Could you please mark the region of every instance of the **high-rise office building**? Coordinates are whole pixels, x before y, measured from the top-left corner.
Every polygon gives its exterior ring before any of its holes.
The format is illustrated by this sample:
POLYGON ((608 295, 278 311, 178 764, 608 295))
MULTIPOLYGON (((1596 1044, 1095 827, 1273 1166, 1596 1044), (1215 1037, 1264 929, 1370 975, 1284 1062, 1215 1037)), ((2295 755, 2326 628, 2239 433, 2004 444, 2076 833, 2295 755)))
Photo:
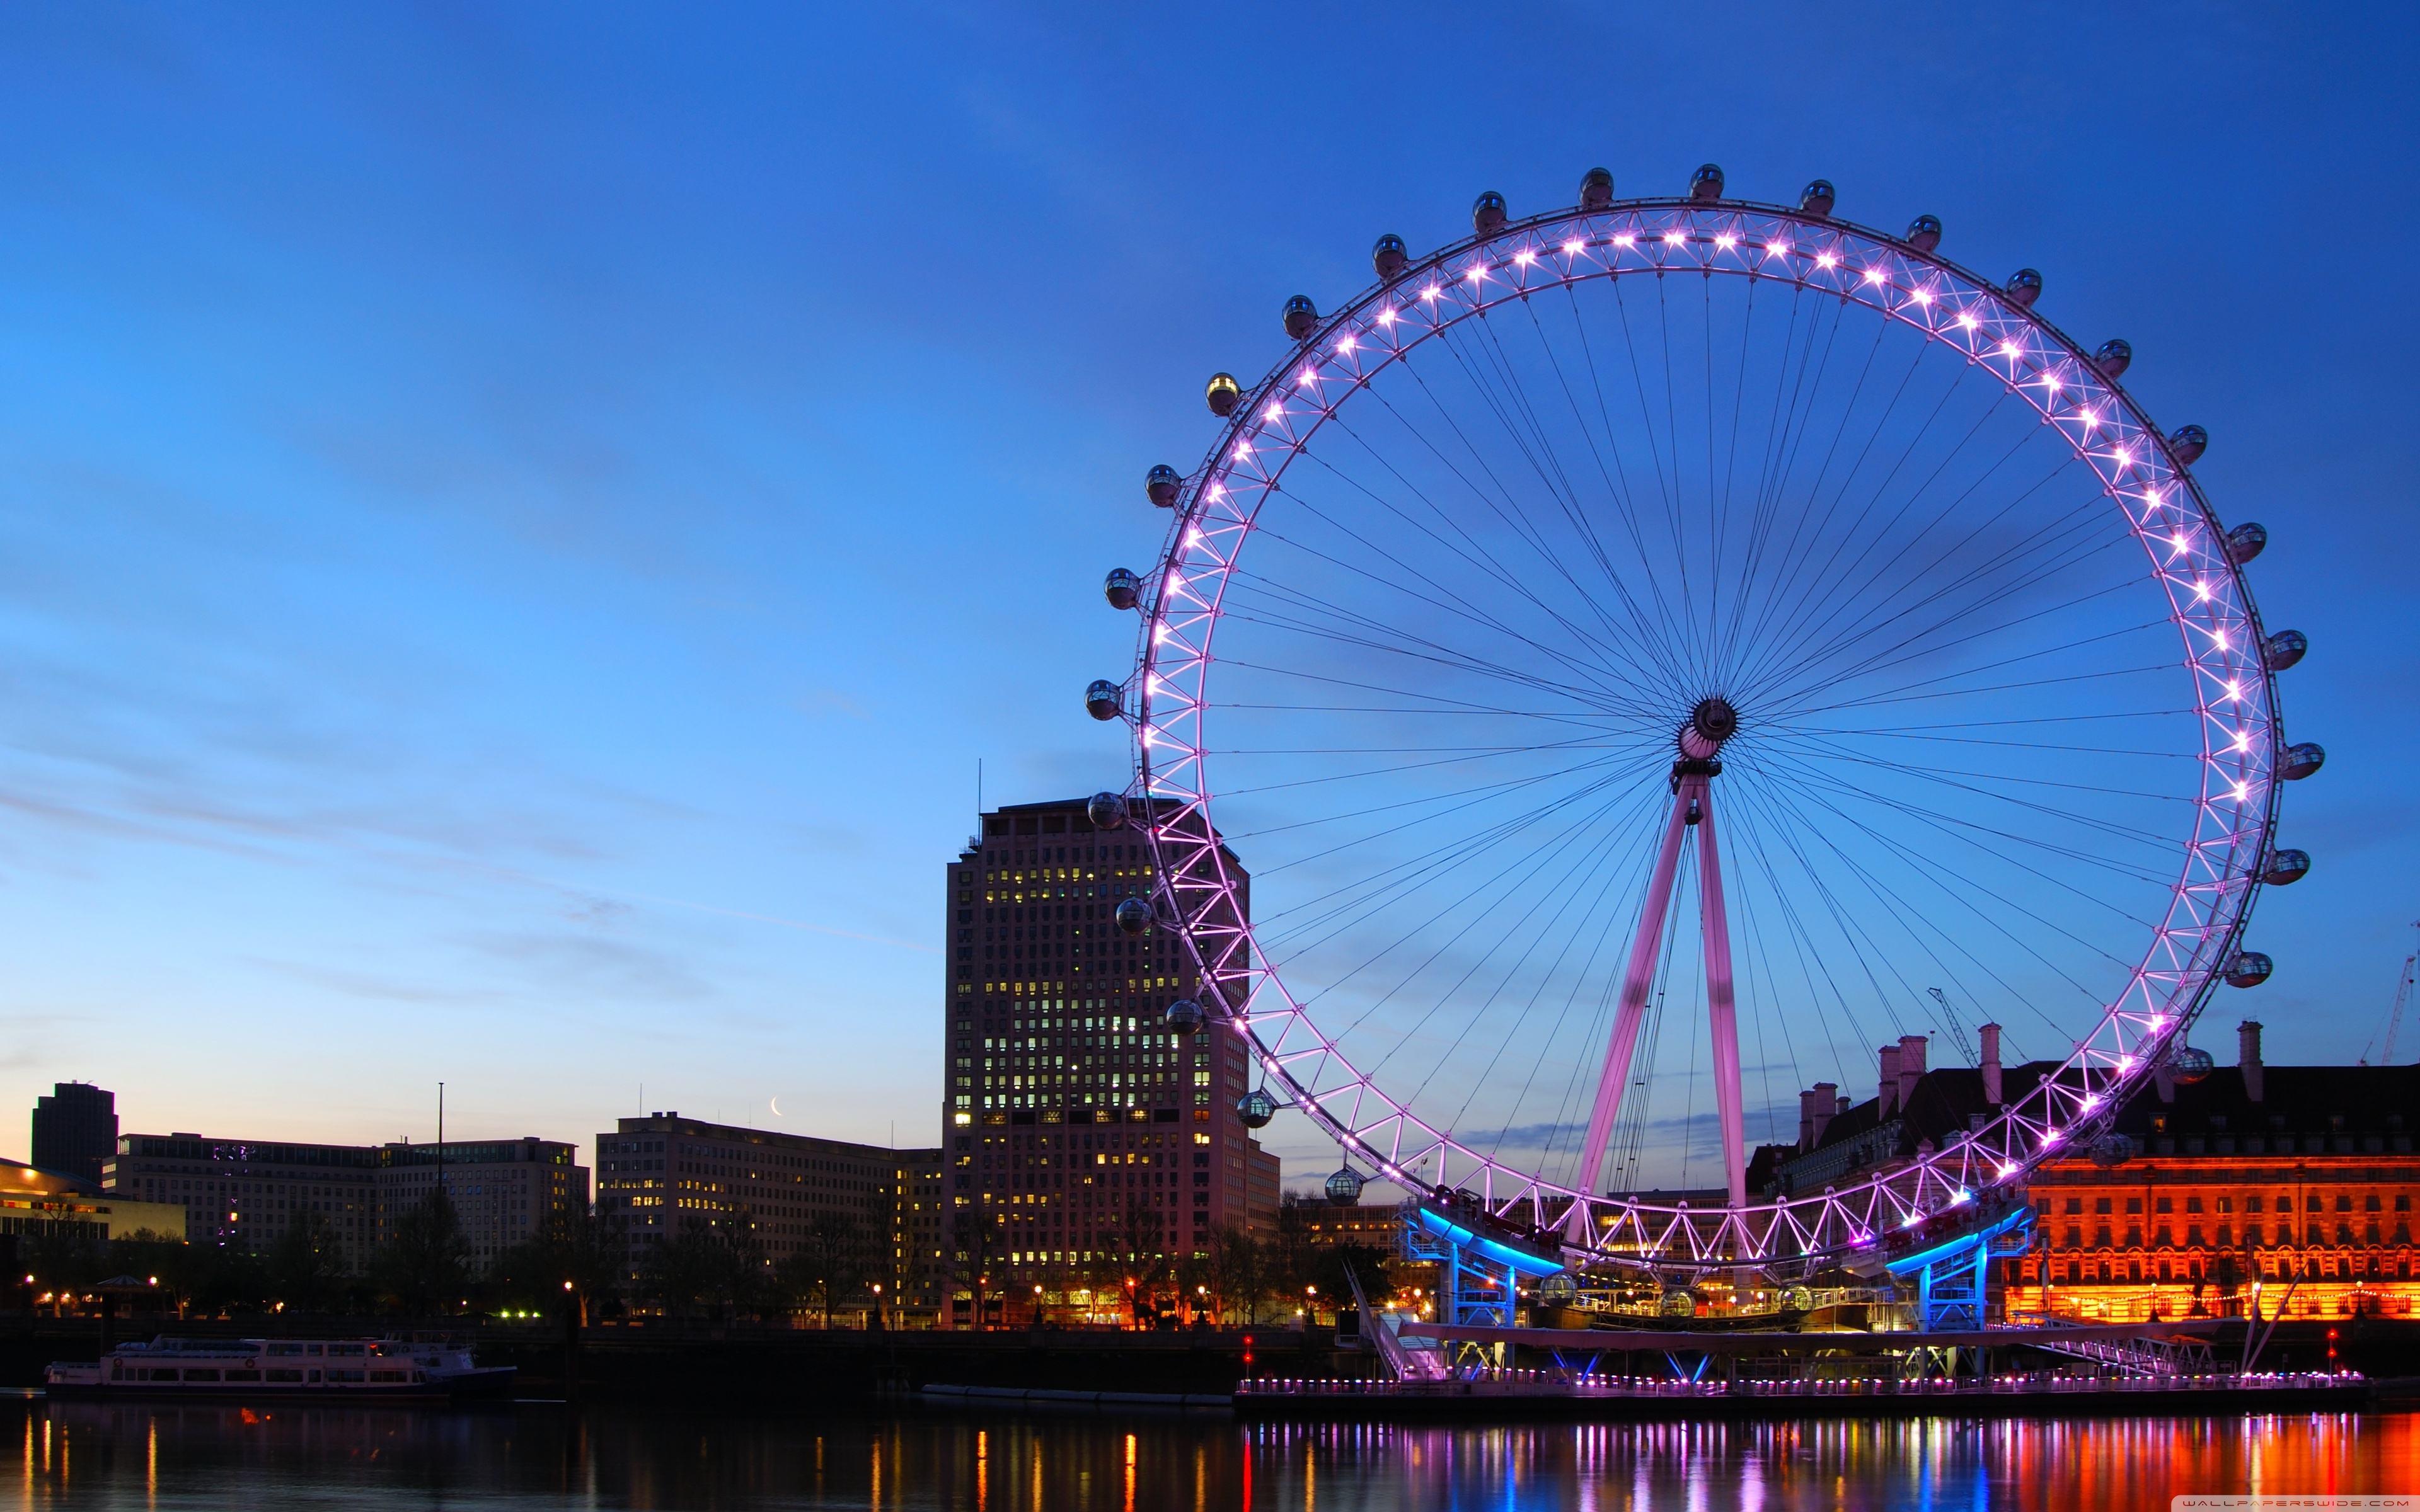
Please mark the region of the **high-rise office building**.
MULTIPOLYGON (((1234 1116, 1250 1071, 1244 1041, 1209 1021, 1198 1033, 1171 1030, 1166 1013, 1171 1002, 1209 995, 1176 935, 1155 922, 1129 935, 1114 920, 1121 901, 1153 898, 1156 880, 1139 813, 1114 829, 1095 828, 1081 799, 1002 807, 981 816, 982 833, 946 868, 947 940, 943 1128, 954 1260, 960 1267, 1034 1275, 1119 1256, 1200 1256, 1222 1227, 1274 1228, 1279 1165, 1234 1116)), ((1249 876, 1231 852, 1222 859, 1249 918, 1249 876)))
POLYGON ((113 1093, 91 1084, 71 1082, 55 1084, 53 1095, 39 1097, 32 1114, 31 1158, 36 1167, 66 1174, 88 1182, 101 1183, 103 1164, 116 1153, 118 1130, 113 1093))

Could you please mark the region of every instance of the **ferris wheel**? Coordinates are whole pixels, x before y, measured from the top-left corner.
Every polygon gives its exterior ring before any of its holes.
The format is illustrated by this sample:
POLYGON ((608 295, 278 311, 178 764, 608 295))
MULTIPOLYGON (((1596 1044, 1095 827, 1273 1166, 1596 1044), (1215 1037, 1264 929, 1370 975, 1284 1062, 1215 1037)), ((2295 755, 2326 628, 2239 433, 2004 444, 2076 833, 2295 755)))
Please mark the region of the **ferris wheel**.
POLYGON ((2088 1147, 2145 1077, 2207 1070, 2183 1035, 2221 982, 2256 986, 2272 967, 2242 937, 2258 889, 2300 877, 2309 857, 2275 845, 2278 783, 2318 770, 2320 749, 2284 744, 2274 676, 2304 652, 2298 633, 2265 634, 2242 569, 2267 540, 2257 524, 2224 530, 2189 471, 2209 442, 2197 425, 2162 432, 2120 384, 2128 345, 2078 346, 2038 314, 2039 273, 1991 283, 1942 256, 1931 216, 1895 238, 1840 221, 1821 180, 1792 207, 1731 199, 1712 164, 1678 197, 1619 200, 1604 169, 1583 179, 1578 207, 1520 220, 1482 194, 1469 238, 1420 259, 1382 237, 1371 286, 1327 316, 1300 295, 1284 305, 1285 354, 1256 386, 1212 378, 1218 440, 1190 473, 1154 467, 1147 490, 1174 518, 1154 568, 1109 575, 1108 598, 1141 618, 1137 668, 1087 690, 1093 714, 1132 725, 1139 815, 1158 866, 1157 924, 1177 933, 1203 985, 1171 1023, 1245 1037, 1264 1081, 1237 1109, 1249 1124, 1291 1106, 1339 1146, 1338 1199, 1376 1179, 1458 1211, 1553 1262, 1809 1270, 2011 1201, 2035 1165, 2088 1147), (1965 1042, 1967 1028, 1999 1049, 1984 1098, 1910 1149, 1813 1137, 1869 1084, 1888 1110, 1878 1045, 1965 1042))

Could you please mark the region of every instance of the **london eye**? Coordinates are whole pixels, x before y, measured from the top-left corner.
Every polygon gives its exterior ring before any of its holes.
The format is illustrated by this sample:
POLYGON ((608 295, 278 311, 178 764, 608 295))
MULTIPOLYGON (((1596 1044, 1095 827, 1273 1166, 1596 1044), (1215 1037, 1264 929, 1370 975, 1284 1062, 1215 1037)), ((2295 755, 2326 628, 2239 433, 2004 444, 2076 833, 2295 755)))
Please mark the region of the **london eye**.
POLYGON ((1492 193, 1474 206, 1471 236, 1423 257, 1381 238, 1370 285, 1326 314, 1302 295, 1282 307, 1282 354, 1257 383, 1211 380, 1217 440, 1193 469, 1153 468, 1146 490, 1171 517, 1157 561, 1109 576, 1108 598, 1140 621, 1135 669, 1087 690, 1093 713, 1131 725, 1136 795, 1161 882, 1155 906, 1204 984, 1174 1027, 1245 1036, 1264 1078, 1237 1112, 1251 1123, 1291 1107, 1336 1143, 1338 1201, 1375 1180, 1455 1211, 1559 1265, 1800 1275, 2011 1200, 2037 1164, 2086 1147, 2146 1077, 2194 1072, 2186 1031, 2218 992, 2257 985, 2272 968, 2245 932, 2256 897, 2309 867, 2277 834, 2279 782, 2316 771, 2321 752, 2285 742, 2275 684, 2303 638, 2264 632, 2243 571, 2266 535, 2223 525, 2192 471, 2210 441, 2196 425, 2162 429, 2124 386, 2126 343, 2074 341, 2045 318, 2038 272, 1991 280, 1948 259, 1931 216, 1893 236, 1838 219, 1826 182, 1782 205, 1733 198, 1712 164, 1681 195, 1623 200, 1597 169, 1574 207, 1517 220, 1492 193), (1992 1069, 1981 1103, 1910 1153, 1752 1184, 1752 1145, 1804 1149, 1807 1097, 1863 1090, 1880 1046, 1973 1031, 1992 1069), (1250 859, 1250 908, 1235 896, 1234 855, 1250 859))

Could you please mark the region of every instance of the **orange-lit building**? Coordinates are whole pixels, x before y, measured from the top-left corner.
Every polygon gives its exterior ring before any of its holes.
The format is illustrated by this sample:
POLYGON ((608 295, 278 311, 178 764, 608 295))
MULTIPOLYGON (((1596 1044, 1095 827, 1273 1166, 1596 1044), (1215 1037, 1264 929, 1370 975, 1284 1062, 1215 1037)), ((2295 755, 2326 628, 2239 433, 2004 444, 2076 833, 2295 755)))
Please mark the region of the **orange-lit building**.
POLYGON ((2007 1311, 2114 1320, 2247 1314, 2257 1287, 2263 1317, 2415 1316, 2413 1204, 2420 1192, 2420 1155, 2413 1150, 2412 1121, 2420 1116, 2420 1067, 2273 1067, 2262 1064, 2259 1024, 2240 1026, 2238 1062, 2185 1086, 2163 1078, 2136 1096, 2118 1117, 2113 1133, 2090 1156, 2047 1164, 2032 1179, 2037 1234, 2032 1254, 2001 1262, 2007 1311))

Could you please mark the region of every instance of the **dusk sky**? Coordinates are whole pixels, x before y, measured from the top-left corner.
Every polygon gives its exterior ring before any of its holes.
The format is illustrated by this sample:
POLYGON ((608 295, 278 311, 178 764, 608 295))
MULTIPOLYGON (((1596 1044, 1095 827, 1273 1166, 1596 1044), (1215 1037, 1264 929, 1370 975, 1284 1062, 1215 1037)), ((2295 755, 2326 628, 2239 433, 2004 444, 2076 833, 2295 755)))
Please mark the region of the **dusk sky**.
MULTIPOLYGON (((2127 386, 2160 424, 2210 428, 2198 477, 2222 518, 2272 531, 2251 579, 2269 626, 2307 631, 2314 650, 2282 680, 2289 737, 2326 745, 2325 772, 2288 791, 2281 839, 2314 855, 2310 877, 2265 898, 2251 933, 2276 977, 2218 999, 2195 1039, 2227 1060, 2239 1017, 2265 1019, 2273 1062, 2349 1062, 2380 1036, 2420 909, 2415 866, 2414 392, 2414 24, 2390 7, 1556 8, 402 7, 16 7, 0 25, 0 1110, 77 1077, 114 1088, 126 1130, 363 1141, 430 1136, 442 1079, 449 1135, 588 1136, 646 1108, 904 1146, 939 1133, 942 866, 970 832, 979 760, 989 802, 1046 800, 1125 783, 1125 744, 1082 713, 1083 684, 1130 666, 1133 626, 1100 602, 1107 567, 1147 567, 1166 523, 1140 486, 1153 462, 1192 470, 1216 436, 1201 390, 1214 369, 1254 378, 1283 354, 1280 305, 1299 291, 1329 309, 1364 286, 1379 232, 1423 250, 1467 233, 1472 197, 1499 189, 1516 215, 1569 203, 1594 164, 1625 194, 1678 193, 1711 160, 1738 196, 1783 201, 1819 174, 1838 184, 1840 216, 1889 230, 1938 214, 1947 254, 1988 274, 2041 269, 2041 313, 2084 342, 2132 341, 2127 386)), ((1276 1128, 1293 1178, 1331 1160, 1295 1121, 1276 1128)))

